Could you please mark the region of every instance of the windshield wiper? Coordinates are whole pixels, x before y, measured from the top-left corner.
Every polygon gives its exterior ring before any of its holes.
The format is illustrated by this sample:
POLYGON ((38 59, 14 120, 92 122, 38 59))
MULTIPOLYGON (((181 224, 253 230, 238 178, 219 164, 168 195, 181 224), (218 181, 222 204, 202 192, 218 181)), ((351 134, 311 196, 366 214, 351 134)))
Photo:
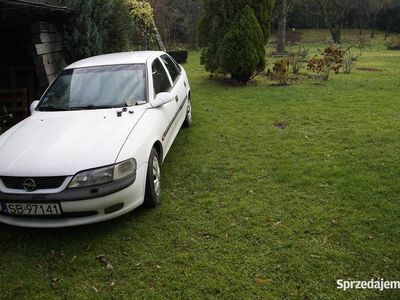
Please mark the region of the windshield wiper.
POLYGON ((87 105, 88 106, 83 106, 71 107, 68 109, 72 111, 77 110, 90 110, 105 109, 120 108, 125 107, 127 107, 123 105, 121 106, 103 106, 87 105))
POLYGON ((48 112, 53 111, 66 111, 70 110, 66 108, 57 107, 50 105, 46 106, 40 107, 39 106, 38 111, 50 111, 48 112))

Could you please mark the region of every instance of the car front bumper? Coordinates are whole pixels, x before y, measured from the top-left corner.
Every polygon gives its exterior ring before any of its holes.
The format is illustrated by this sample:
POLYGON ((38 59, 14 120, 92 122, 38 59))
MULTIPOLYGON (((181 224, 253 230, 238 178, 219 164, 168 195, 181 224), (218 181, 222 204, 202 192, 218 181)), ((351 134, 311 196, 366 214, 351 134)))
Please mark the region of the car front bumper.
POLYGON ((145 191, 145 183, 147 171, 147 165, 142 165, 136 172, 136 177, 129 183, 129 178, 116 184, 107 185, 96 188, 80 190, 82 189, 66 191, 56 194, 27 195, 13 194, 0 194, 0 202, 31 203, 60 203, 63 214, 58 216, 18 216, 5 214, 0 205, 0 222, 10 225, 17 226, 35 228, 56 228, 77 226, 106 221, 123 215, 133 210, 143 204, 145 191), (111 207, 112 212, 108 211, 111 207))

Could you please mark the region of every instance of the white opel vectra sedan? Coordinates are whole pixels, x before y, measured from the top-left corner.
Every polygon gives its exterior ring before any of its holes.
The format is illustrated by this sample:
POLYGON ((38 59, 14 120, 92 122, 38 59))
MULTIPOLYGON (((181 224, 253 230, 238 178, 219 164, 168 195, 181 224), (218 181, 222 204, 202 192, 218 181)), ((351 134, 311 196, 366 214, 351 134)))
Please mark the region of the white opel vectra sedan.
POLYGON ((161 165, 181 127, 190 127, 192 120, 191 91, 185 70, 164 52, 131 52, 106 55, 86 59, 68 66, 51 85, 39 101, 33 102, 31 106, 32 115, 0 136, 0 222, 12 225, 38 228, 75 226, 108 220, 124 214, 140 206, 155 207, 161 202, 161 165))

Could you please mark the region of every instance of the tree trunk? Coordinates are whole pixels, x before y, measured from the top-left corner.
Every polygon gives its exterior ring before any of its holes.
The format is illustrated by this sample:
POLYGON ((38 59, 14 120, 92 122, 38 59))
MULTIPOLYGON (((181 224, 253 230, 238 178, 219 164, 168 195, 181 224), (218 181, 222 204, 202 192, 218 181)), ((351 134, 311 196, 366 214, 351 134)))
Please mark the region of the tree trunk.
POLYGON ((343 43, 342 42, 342 26, 340 25, 337 27, 330 27, 329 29, 333 39, 334 43, 339 44, 343 43))
POLYGON ((157 26, 153 17, 153 24, 156 37, 156 39, 160 48, 161 51, 166 51, 166 48, 162 40, 162 38, 160 34, 157 26))
POLYGON ((278 53, 282 54, 285 52, 286 32, 286 11, 287 13, 286 6, 286 0, 279 0, 279 7, 278 26, 277 47, 277 49, 278 53))
POLYGON ((378 12, 379 11, 375 12, 373 22, 372 30, 371 34, 371 38, 375 38, 376 23, 377 23, 378 12))

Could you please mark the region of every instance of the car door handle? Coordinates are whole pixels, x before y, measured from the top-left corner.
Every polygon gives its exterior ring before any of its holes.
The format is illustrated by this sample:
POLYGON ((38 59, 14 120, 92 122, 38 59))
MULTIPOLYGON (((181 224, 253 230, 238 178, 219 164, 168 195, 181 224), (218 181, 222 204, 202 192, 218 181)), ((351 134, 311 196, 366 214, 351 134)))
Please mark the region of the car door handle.
POLYGON ((178 96, 175 96, 175 101, 178 102, 179 100, 178 96))

